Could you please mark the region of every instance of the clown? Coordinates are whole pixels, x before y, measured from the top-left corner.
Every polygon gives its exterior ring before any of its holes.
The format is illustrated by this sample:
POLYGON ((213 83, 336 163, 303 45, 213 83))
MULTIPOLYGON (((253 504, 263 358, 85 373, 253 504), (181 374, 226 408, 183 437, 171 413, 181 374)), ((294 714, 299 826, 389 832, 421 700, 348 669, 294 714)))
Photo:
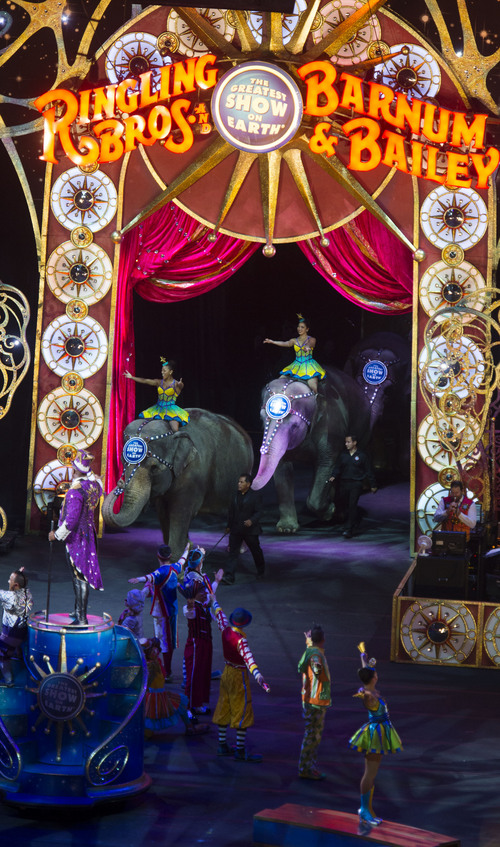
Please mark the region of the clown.
POLYGON ((171 666, 174 650, 178 646, 177 625, 178 608, 177 597, 177 590, 178 578, 186 561, 190 545, 189 541, 180 559, 176 562, 171 563, 171 548, 167 545, 162 545, 157 549, 158 568, 145 576, 128 579, 131 584, 146 583, 153 594, 153 600, 151 610, 156 638, 160 641, 164 671, 166 681, 172 682, 172 671, 171 666))

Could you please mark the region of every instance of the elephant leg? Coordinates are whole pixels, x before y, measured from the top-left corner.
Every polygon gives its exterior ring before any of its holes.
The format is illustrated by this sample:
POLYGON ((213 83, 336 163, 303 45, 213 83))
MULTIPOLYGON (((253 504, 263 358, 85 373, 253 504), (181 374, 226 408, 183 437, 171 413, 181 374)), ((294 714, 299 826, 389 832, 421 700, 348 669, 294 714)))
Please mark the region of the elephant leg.
POLYGON ((316 469, 313 484, 306 502, 307 508, 322 520, 327 521, 331 519, 335 511, 335 505, 330 496, 331 486, 328 482, 333 464, 333 460, 327 463, 322 462, 316 469))
POLYGON ((292 533, 296 532, 299 526, 297 516, 294 497, 294 481, 293 464, 288 461, 284 462, 280 461, 277 466, 274 476, 275 486, 278 499, 280 518, 276 526, 279 532, 288 533, 292 533))
POLYGON ((160 496, 155 499, 155 504, 163 537, 163 543, 172 545, 170 539, 170 515, 168 506, 163 497, 160 496))

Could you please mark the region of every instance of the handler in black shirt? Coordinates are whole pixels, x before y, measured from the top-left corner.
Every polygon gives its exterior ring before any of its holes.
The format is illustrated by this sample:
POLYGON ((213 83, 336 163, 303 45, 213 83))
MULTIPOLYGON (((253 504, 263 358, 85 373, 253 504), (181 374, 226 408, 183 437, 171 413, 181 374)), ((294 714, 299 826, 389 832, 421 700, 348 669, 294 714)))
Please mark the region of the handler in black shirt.
POLYGON ((354 527, 356 522, 358 501, 363 489, 363 482, 367 477, 373 494, 378 490, 370 460, 366 453, 357 448, 357 438, 351 434, 345 437, 345 450, 340 454, 329 478, 329 482, 338 481, 337 496, 338 500, 347 510, 347 522, 343 536, 350 539, 353 535, 354 527))
POLYGON ((261 501, 259 493, 251 489, 251 476, 243 473, 238 480, 238 492, 233 496, 229 505, 227 527, 229 534, 229 555, 222 584, 233 584, 235 580, 235 570, 242 541, 246 543, 252 555, 257 570, 258 578, 264 578, 265 564, 264 557, 259 541, 261 510, 261 501))

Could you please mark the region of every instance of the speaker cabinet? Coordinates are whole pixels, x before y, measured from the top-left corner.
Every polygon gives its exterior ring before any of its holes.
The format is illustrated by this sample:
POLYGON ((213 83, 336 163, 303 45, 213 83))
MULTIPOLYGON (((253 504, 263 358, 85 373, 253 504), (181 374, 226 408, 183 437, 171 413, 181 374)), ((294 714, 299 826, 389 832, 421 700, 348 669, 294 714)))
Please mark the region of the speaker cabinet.
POLYGON ((414 585, 413 592, 415 596, 430 597, 449 599, 467 599, 468 573, 468 563, 463 557, 419 556, 414 573, 414 585))

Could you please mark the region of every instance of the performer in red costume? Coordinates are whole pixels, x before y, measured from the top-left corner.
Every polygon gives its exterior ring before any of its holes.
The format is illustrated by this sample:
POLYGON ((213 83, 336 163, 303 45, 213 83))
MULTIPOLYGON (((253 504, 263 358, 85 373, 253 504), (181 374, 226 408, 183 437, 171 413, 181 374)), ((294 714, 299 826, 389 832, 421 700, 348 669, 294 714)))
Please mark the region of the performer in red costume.
POLYGON ((447 497, 442 498, 434 515, 434 521, 441 525, 441 529, 445 531, 462 532, 466 533, 467 540, 470 535, 470 530, 474 528, 477 522, 477 518, 476 505, 471 499, 464 495, 463 486, 461 480, 455 480, 451 483, 450 492, 447 497))
MULTIPOLYGON (((188 599, 186 604, 183 608, 183 613, 188 622, 188 634, 184 654, 186 680, 185 693, 188 699, 189 708, 193 714, 210 714, 209 702, 213 647, 211 625, 211 614, 206 590, 202 588, 197 591, 195 597, 188 599)), ((218 585, 214 582, 214 591, 218 585)))
POLYGON ((229 726, 237 730, 237 741, 234 756, 236 761, 262 762, 262 755, 249 755, 246 749, 246 731, 254 722, 249 675, 249 671, 268 694, 270 690, 259 670, 249 647, 243 628, 251 623, 252 617, 250 612, 242 608, 235 609, 228 620, 216 600, 215 595, 211 594, 212 607, 215 613, 218 626, 221 632, 225 667, 221 678, 219 699, 213 717, 213 723, 218 725, 219 732, 217 756, 233 756, 233 749, 227 743, 227 730, 229 726))

